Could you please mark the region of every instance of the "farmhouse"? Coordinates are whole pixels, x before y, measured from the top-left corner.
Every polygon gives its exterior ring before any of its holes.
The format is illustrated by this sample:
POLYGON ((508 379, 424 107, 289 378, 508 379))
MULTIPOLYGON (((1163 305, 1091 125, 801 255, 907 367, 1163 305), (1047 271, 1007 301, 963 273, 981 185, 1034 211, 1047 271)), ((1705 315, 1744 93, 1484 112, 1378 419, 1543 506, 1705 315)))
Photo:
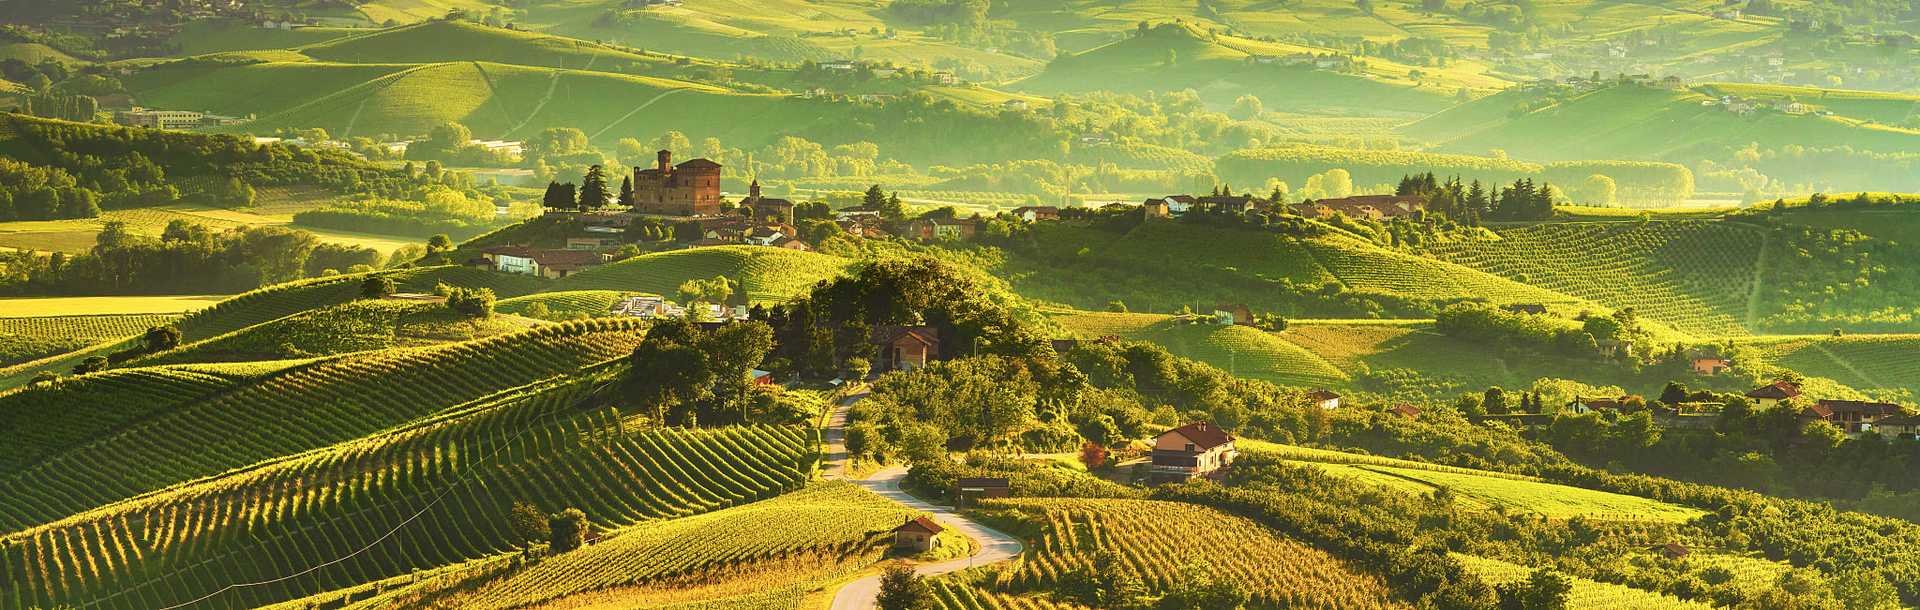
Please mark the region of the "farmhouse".
POLYGON ((907 223, 906 234, 915 239, 926 241, 935 240, 965 240, 973 238, 978 229, 978 222, 972 219, 942 218, 921 218, 907 223))
POLYGON ((937 329, 927 326, 882 326, 874 329, 870 342, 879 348, 878 360, 873 363, 875 373, 896 370, 915 370, 923 367, 931 360, 938 358, 940 343, 937 329))
POLYGON ((1413 196, 1383 195, 1361 195, 1352 197, 1316 200, 1313 205, 1323 206, 1351 217, 1361 217, 1373 219, 1386 218, 1404 218, 1415 217, 1424 211, 1425 202, 1421 197, 1413 196))
POLYGON ((1874 430, 1889 438, 1905 440, 1920 440, 1920 415, 1898 415, 1884 418, 1874 424, 1874 430))
POLYGON ((1894 404, 1862 401, 1822 399, 1800 412, 1802 419, 1828 421, 1848 434, 1854 435, 1873 430, 1878 422, 1885 419, 1904 415, 1899 406, 1894 404))
POLYGON ((1715 356, 1713 357, 1694 357, 1691 362, 1691 368, 1697 374, 1704 376, 1713 376, 1732 367, 1732 360, 1715 356))
POLYGON ((1316 389, 1306 395, 1306 398, 1320 408, 1327 410, 1331 410, 1338 409, 1341 405, 1342 396, 1329 390, 1323 389, 1316 389))
POLYGON ((656 167, 635 170, 633 184, 636 211, 651 215, 683 217, 716 215, 720 213, 720 182, 721 165, 706 159, 695 159, 676 165, 672 165, 672 152, 660 149, 657 153, 656 167))
POLYGON ((562 278, 584 269, 602 264, 604 260, 600 253, 588 250, 558 250, 538 249, 517 245, 491 247, 482 251, 482 255, 497 271, 556 279, 562 278))
POLYGON ((1787 381, 1777 381, 1771 384, 1747 392, 1745 396, 1755 401, 1757 405, 1763 408, 1772 408, 1801 395, 1798 385, 1787 381))
POLYGON ((902 525, 893 530, 895 537, 894 547, 912 552, 923 552, 932 548, 934 537, 945 529, 926 517, 922 516, 908 520, 902 525))
POLYGON ((1168 431, 1156 437, 1151 456, 1152 469, 1150 478, 1156 482, 1179 482, 1213 475, 1221 469, 1230 465, 1237 456, 1234 437, 1226 431, 1209 422, 1195 422, 1168 431))
MULTIPOLYGON (((1165 198, 1147 199, 1142 206, 1145 218, 1169 218, 1171 214, 1169 202, 1165 198)), ((1123 204, 1111 204, 1114 205, 1125 205, 1123 204)))
POLYGON ((1058 220, 1060 216, 1060 208, 1053 206, 1024 206, 1013 210, 1011 214, 1027 223, 1058 220))
POLYGON ((1229 214, 1244 214, 1256 208, 1258 200, 1252 196, 1244 195, 1227 195, 1223 196, 1208 196, 1197 198, 1195 202, 1200 209, 1211 212, 1229 214))
POLYGON ((1388 409, 1387 412, 1401 417, 1408 420, 1417 420, 1422 412, 1420 408, 1411 404, 1402 402, 1403 403, 1397 403, 1388 409))
POLYGON ((1686 546, 1673 542, 1670 542, 1652 547, 1649 550, 1670 560, 1678 560, 1683 559, 1690 555, 1690 551, 1686 546))
POLYGON ((1244 304, 1219 304, 1212 311, 1217 324, 1226 325, 1236 325, 1249 326, 1253 324, 1253 315, 1249 307, 1244 304))

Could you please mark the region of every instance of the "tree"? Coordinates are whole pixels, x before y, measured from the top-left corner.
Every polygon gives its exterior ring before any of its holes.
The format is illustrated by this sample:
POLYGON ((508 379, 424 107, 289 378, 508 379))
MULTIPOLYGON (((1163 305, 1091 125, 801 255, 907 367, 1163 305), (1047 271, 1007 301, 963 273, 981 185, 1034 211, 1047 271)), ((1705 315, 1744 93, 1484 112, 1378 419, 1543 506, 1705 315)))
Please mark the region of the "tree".
POLYGON ((73 367, 72 374, 79 375, 106 370, 110 363, 107 357, 101 356, 91 356, 73 367))
POLYGON ((1185 610, 1203 608, 1211 610, 1232 610, 1243 608, 1248 600, 1248 594, 1235 583, 1219 578, 1225 575, 1217 571, 1208 563, 1202 561, 1182 565, 1175 580, 1164 596, 1153 606, 1157 610, 1185 610))
POLYGON ((151 327, 143 337, 143 347, 147 353, 156 353, 166 351, 174 348, 181 344, 182 333, 173 325, 151 327))
POLYGON ((454 249, 455 245, 447 234, 435 234, 427 241, 427 250, 428 254, 438 254, 450 251, 454 249))
POLYGON ((631 177, 623 174, 621 181, 617 202, 618 205, 631 208, 636 205, 637 202, 631 181, 631 177))
POLYGON ((382 275, 376 275, 365 278, 361 284, 361 297, 367 299, 377 299, 394 295, 397 289, 395 282, 389 277, 382 275))
POLYGON ((1483 397, 1482 406, 1487 414, 1501 415, 1508 414, 1511 410, 1504 390, 1498 386, 1487 389, 1483 397))
POLYGON ((875 602, 881 610, 925 610, 933 607, 933 598, 931 588, 921 579, 912 566, 902 563, 896 563, 886 568, 881 578, 880 590, 875 602))
POLYGON ((716 276, 708 280, 694 279, 684 282, 679 288, 679 296, 683 302, 690 304, 695 303, 709 303, 718 304, 725 303, 734 293, 733 283, 724 276, 716 276))
POLYGON ((448 308, 454 311, 473 318, 486 318, 492 315, 496 297, 494 291, 490 288, 471 289, 460 287, 453 287, 448 290, 447 303, 448 308))
POLYGON ((507 524, 516 541, 527 545, 538 540, 551 540, 551 530, 548 518, 536 507, 526 502, 515 502, 510 508, 506 516, 507 524))
POLYGON ((1238 120, 1249 120, 1256 119, 1264 114, 1264 106, 1261 100, 1256 96, 1249 94, 1243 95, 1236 99, 1234 106, 1229 116, 1238 120))
POLYGON ((842 367, 842 378, 850 382, 860 380, 864 380, 871 372, 871 364, 867 358, 856 356, 846 359, 842 367))
POLYGON ((1329 198, 1343 198, 1353 195, 1353 182, 1350 173, 1344 169, 1335 168, 1324 173, 1323 187, 1326 191, 1329 198))
POLYGON ((1568 596, 1572 589, 1572 580, 1552 569, 1543 568, 1535 570, 1528 579, 1499 585, 1496 589, 1500 602, 1500 610, 1562 610, 1567 608, 1568 596))
POLYGON ((1611 177, 1600 174, 1592 174, 1582 183, 1580 191, 1581 203, 1602 206, 1610 206, 1615 204, 1617 199, 1617 185, 1611 177))
POLYGON ((653 141, 653 147, 657 150, 667 150, 676 154, 691 153, 692 145, 689 139, 682 132, 670 130, 664 133, 653 141))
POLYGON ((1832 580, 1833 596, 1840 601, 1842 606, 1850 610, 1895 610, 1902 607, 1898 592, 1885 578, 1875 572, 1867 570, 1855 570, 1844 573, 1832 580))
POLYGON ((549 551, 556 554, 577 549, 584 545, 589 525, 585 514, 577 508, 569 508, 548 517, 547 524, 549 535, 549 551))
POLYGON ((583 212, 605 207, 611 203, 613 196, 609 188, 603 166, 596 164, 589 167, 584 177, 578 193, 578 209, 583 212))
POLYGON ((645 148, 644 144, 634 138, 620 138, 615 144, 615 158, 625 166, 634 167, 652 166, 653 162, 653 153, 645 148))

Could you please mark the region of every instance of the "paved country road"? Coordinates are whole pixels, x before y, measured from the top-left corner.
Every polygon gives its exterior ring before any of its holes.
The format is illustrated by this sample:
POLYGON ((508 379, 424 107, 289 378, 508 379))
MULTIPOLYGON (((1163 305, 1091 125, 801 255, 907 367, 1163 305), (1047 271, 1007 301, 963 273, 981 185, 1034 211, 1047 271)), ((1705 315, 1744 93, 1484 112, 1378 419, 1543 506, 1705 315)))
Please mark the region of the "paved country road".
MULTIPOLYGON (((951 509, 925 502, 900 489, 900 483, 907 473, 906 467, 892 466, 854 483, 872 492, 913 509, 930 514, 933 519, 971 538, 979 548, 979 553, 969 557, 917 566, 915 572, 923 576, 935 576, 973 567, 1007 561, 1018 557, 1025 548, 1020 540, 967 519, 951 509)), ((837 405, 824 434, 829 450, 826 478, 844 478, 848 459, 843 443, 847 409, 865 395, 855 395, 837 405)), ((880 586, 880 576, 873 575, 847 583, 836 593, 831 606, 832 610, 866 610, 875 608, 880 586)))

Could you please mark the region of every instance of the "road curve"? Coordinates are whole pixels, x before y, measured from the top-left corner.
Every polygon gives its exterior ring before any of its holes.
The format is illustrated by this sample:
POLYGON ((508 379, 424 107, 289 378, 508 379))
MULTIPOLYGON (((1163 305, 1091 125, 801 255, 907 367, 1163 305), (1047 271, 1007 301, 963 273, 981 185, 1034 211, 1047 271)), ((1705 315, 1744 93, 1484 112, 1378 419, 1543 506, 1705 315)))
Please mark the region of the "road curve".
MULTIPOLYGON (((1019 539, 969 520, 949 508, 930 504, 900 489, 900 483, 907 474, 907 467, 894 466, 878 471, 868 478, 854 482, 867 490, 915 510, 930 514, 933 519, 971 538, 979 548, 979 552, 969 557, 917 566, 915 572, 923 576, 935 576, 973 567, 1008 561, 1018 557, 1024 551, 1024 545, 1019 539)), ((823 477, 831 479, 845 479, 848 456, 844 446, 844 428, 847 422, 847 412, 851 405, 864 397, 864 392, 841 401, 830 416, 823 437, 829 449, 823 477)), ((831 610, 868 610, 875 608, 880 586, 880 576, 874 575, 849 582, 836 592, 831 605, 831 610)))
MULTIPOLYGON (((972 539, 980 548, 974 556, 917 566, 914 571, 923 576, 935 576, 969 568, 1012 560, 1023 552, 1025 546, 1019 539, 969 520, 948 508, 927 503, 900 489, 900 482, 907 474, 906 467, 894 466, 879 471, 869 478, 855 483, 870 491, 916 510, 928 513, 937 521, 956 530, 972 539)), ((867 610, 875 608, 880 586, 880 576, 873 575, 847 583, 836 593, 831 606, 832 610, 867 610)))

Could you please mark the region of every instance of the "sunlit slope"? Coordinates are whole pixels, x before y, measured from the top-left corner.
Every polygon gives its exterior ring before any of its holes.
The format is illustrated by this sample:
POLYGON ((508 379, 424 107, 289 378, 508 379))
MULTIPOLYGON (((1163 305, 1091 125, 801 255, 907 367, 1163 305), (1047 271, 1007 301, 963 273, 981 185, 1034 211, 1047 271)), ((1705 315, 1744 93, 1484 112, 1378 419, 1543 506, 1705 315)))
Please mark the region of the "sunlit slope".
POLYGON ((350 440, 484 396, 625 355, 637 344, 645 327, 634 321, 601 320, 564 323, 482 340, 438 347, 370 352, 298 366, 205 399, 181 402, 118 426, 86 419, 85 413, 52 413, 4 434, 29 438, 73 427, 87 427, 29 466, 0 475, 0 529, 10 530, 42 523, 110 502, 250 464, 350 440))
POLYGON ((1081 312, 1055 312, 1052 319, 1068 330, 1086 339, 1114 336, 1157 343, 1174 355, 1201 361, 1240 376, 1299 386, 1343 386, 1349 375, 1320 356, 1272 334, 1244 326, 1223 326, 1185 321, 1167 315, 1081 312))
POLYGON ((1697 152, 1713 152, 1754 143, 1771 149, 1787 145, 1848 147, 1887 152, 1920 149, 1920 131, 1865 124, 1841 116, 1797 115, 1766 111, 1741 116, 1718 106, 1701 105, 1712 98, 1695 92, 1626 85, 1598 90, 1504 120, 1488 120, 1490 113, 1505 113, 1529 98, 1530 94, 1508 93, 1481 99, 1411 124, 1404 131, 1413 137, 1439 143, 1447 150, 1476 153, 1500 148, 1514 157, 1544 161, 1565 161, 1579 158, 1670 159, 1697 152))
POLYGON ((299 52, 320 60, 345 63, 397 63, 412 64, 472 61, 554 68, 590 68, 613 72, 629 71, 650 64, 670 63, 666 58, 649 57, 609 47, 585 40, 491 27, 471 22, 439 20, 383 30, 300 47, 299 52))

